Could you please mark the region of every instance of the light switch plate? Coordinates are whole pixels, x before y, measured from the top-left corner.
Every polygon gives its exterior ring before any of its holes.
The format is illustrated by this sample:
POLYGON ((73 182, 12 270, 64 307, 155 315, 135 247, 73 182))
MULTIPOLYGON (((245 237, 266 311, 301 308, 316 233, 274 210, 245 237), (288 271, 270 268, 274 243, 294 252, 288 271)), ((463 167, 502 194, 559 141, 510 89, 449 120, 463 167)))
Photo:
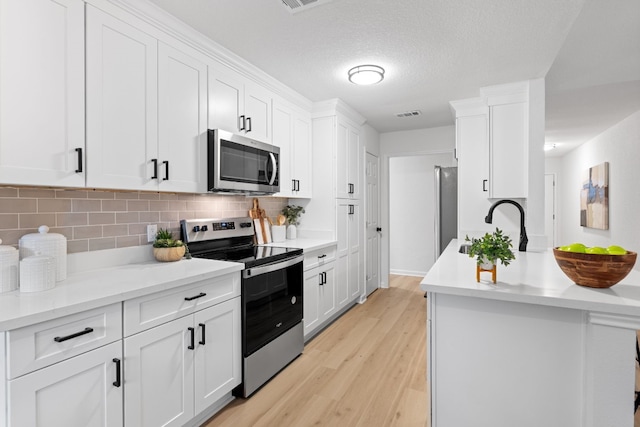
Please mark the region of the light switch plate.
POLYGON ((155 239, 157 232, 157 225, 155 224, 149 224, 151 225, 147 225, 147 241, 149 242, 153 242, 155 239))

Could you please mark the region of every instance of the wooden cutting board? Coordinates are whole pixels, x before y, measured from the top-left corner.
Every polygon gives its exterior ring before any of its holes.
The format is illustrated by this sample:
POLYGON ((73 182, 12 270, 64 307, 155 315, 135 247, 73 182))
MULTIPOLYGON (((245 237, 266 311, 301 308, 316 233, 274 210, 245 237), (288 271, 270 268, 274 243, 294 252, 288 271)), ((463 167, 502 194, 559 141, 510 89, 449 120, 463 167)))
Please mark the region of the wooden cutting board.
POLYGON ((266 216, 265 210, 260 208, 258 199, 254 197, 253 202, 253 208, 249 210, 249 215, 254 221, 254 228, 255 230, 257 243, 259 244, 272 243, 271 235, 268 218, 266 216))

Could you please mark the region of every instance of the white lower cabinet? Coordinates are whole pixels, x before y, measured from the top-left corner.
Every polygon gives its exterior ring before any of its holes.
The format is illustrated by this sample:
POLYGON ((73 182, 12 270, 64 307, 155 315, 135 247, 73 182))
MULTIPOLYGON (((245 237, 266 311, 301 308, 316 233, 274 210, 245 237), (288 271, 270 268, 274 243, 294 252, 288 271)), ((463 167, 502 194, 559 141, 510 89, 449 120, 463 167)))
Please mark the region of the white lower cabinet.
POLYGON ((338 308, 337 301, 337 295, 341 292, 339 288, 341 287, 346 289, 346 283, 339 285, 336 279, 336 247, 332 246, 324 249, 305 253, 304 262, 304 287, 303 291, 304 299, 303 309, 304 331, 305 340, 310 338, 330 317, 336 313, 338 308))
POLYGON ((86 426, 100 426, 115 427, 123 424, 122 342, 118 341, 33 372, 7 382, 8 406, 8 425, 16 427, 27 426, 51 426, 55 427, 86 426))
POLYGON ((126 378, 126 392, 124 408, 125 425, 139 427, 150 426, 182 426, 228 393, 241 382, 241 361, 240 296, 125 338, 124 343, 124 354, 126 378))
POLYGON ((345 283, 344 293, 338 296, 338 306, 341 307, 359 297, 362 293, 364 286, 363 280, 364 276, 360 267, 363 263, 362 257, 364 252, 360 250, 361 244, 361 224, 362 222, 360 204, 359 200, 349 200, 339 199, 337 202, 337 238, 338 242, 337 253, 338 274, 337 279, 338 283, 345 283))

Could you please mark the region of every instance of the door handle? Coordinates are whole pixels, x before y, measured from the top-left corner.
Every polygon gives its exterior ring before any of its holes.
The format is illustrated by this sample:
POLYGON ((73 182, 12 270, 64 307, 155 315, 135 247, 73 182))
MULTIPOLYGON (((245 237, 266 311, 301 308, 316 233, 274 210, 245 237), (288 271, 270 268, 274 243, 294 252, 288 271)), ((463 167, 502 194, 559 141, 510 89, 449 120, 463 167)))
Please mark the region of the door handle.
POLYGON ((484 179, 482 183, 483 191, 483 192, 487 192, 488 191, 486 187, 486 185, 488 181, 487 179, 484 179))
POLYGON ((382 229, 379 227, 377 227, 376 230, 378 232, 382 232, 382 229))
POLYGON ((252 130, 251 123, 251 118, 249 117, 248 116, 246 120, 247 126, 246 133, 247 131, 247 133, 251 131, 252 130))
POLYGON ((269 181, 269 185, 274 185, 275 180, 276 180, 278 169, 277 161, 274 154, 270 152, 269 155, 271 163, 272 163, 273 169, 272 175, 269 181))
POLYGON ((83 171, 83 158, 82 154, 83 150, 82 148, 76 148, 75 150, 77 153, 77 158, 78 168, 74 171, 77 173, 82 173, 83 171))
POLYGON ((243 116, 242 114, 239 118, 241 125, 239 123, 239 130, 241 131, 245 130, 246 122, 244 114, 243 116))
POLYGON ((191 350, 194 350, 195 348, 195 328, 191 327, 188 327, 188 330, 190 334, 191 346, 190 344, 187 348, 191 350))
POLYGON ((156 159, 151 159, 151 161, 153 164, 153 176, 150 178, 153 179, 158 179, 158 160, 156 159))
POLYGON ((117 358, 113 358, 112 360, 116 365, 116 379, 112 384, 116 387, 120 387, 121 385, 121 360, 117 358))
POLYGON ((200 345, 205 345, 205 338, 206 332, 205 327, 207 326, 203 323, 199 323, 199 325, 201 328, 202 332, 201 339, 199 342, 200 345))

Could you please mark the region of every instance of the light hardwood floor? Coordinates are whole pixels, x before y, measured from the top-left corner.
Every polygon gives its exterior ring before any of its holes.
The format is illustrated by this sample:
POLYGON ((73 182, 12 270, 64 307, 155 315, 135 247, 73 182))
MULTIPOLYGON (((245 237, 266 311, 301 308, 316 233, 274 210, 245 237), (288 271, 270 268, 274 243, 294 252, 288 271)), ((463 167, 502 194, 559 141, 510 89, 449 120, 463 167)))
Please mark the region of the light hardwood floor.
POLYGON ((204 427, 287 426, 297 427, 314 426, 359 427, 406 426, 428 426, 428 397, 426 383, 426 302, 419 288, 420 277, 391 276, 390 288, 376 290, 363 305, 357 305, 305 346, 303 354, 249 399, 237 399, 206 423, 204 427))

